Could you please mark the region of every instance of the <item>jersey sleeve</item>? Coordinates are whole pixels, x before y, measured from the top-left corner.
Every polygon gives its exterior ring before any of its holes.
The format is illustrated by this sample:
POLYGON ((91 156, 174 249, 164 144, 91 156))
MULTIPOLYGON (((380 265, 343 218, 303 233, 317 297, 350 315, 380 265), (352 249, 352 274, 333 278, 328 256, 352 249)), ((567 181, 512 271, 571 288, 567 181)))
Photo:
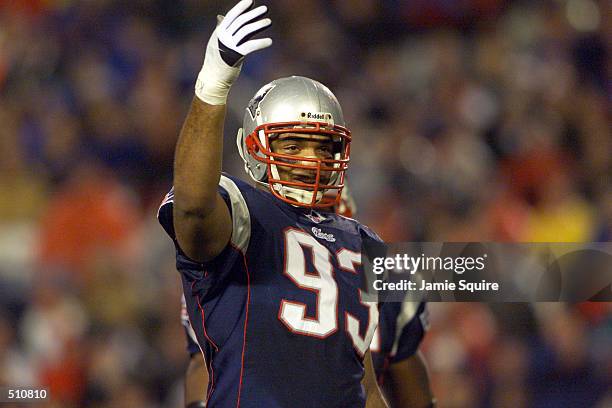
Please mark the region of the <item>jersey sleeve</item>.
POLYGON ((192 356, 196 354, 200 353, 200 350, 195 333, 191 325, 187 310, 186 303, 184 295, 181 298, 181 313, 180 315, 182 324, 185 332, 187 348, 188 353, 192 356))
POLYGON ((371 262, 374 258, 386 256, 387 252, 387 246, 385 243, 377 234, 367 227, 361 224, 359 226, 359 231, 361 238, 361 246, 362 244, 361 253, 365 256, 365 260, 371 264, 371 262))
POLYGON ((193 291, 205 291, 209 293, 215 288, 220 287, 222 282, 227 279, 234 266, 241 258, 248 248, 251 232, 251 225, 249 209, 241 191, 233 180, 223 174, 220 179, 218 190, 228 207, 232 220, 232 232, 230 241, 223 251, 214 259, 205 263, 198 262, 190 258, 181 248, 176 237, 173 218, 174 188, 166 195, 159 208, 157 217, 164 230, 173 242, 176 250, 176 267, 193 291))
POLYGON ((370 244, 379 246, 384 245, 384 241, 372 230, 368 227, 362 224, 359 224, 359 230, 363 244, 366 245, 370 244))
POLYGON ((425 302, 415 303, 417 302, 403 302, 396 317, 395 334, 394 340, 389 355, 389 363, 396 363, 411 357, 416 353, 429 327, 429 320, 427 307, 425 302))

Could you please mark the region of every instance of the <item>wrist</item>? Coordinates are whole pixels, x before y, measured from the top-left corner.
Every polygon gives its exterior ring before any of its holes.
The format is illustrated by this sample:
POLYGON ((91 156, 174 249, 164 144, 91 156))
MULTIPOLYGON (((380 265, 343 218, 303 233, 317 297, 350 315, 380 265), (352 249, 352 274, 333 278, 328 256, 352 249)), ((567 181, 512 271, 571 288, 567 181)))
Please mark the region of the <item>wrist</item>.
POLYGON ((241 67, 231 67, 227 66, 214 69, 208 69, 206 62, 198 75, 195 86, 195 95, 202 101, 211 105, 226 105, 228 95, 232 84, 238 76, 241 67), (219 76, 219 71, 225 71, 223 77, 219 76))

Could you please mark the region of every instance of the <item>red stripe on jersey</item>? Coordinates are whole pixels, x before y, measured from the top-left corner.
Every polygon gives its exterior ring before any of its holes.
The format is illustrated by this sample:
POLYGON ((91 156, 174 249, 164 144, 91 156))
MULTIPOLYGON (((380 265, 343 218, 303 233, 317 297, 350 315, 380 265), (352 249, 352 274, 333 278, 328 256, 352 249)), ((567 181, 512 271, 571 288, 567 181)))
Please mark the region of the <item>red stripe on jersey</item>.
POLYGON ((208 391, 207 396, 205 402, 206 406, 210 405, 208 403, 214 389, 215 383, 214 371, 212 357, 209 365, 211 374, 210 379, 210 388, 208 391))
POLYGON ((247 330, 249 310, 250 298, 250 275, 245 254, 237 248, 235 246, 234 248, 242 253, 245 270, 247 278, 247 302, 245 314, 245 318, 243 338, 243 344, 241 360, 241 366, 239 387, 238 391, 237 408, 241 407, 240 406, 241 390, 243 381, 244 369, 244 360, 246 348, 246 344, 247 330))
MULTIPOLYGON (((215 351, 219 350, 218 346, 215 343, 208 335, 205 324, 205 314, 200 302, 199 296, 196 296, 197 300, 198 306, 201 312, 202 320, 202 326, 205 337, 210 344, 214 347, 215 351)), ((211 378, 211 382, 209 390, 207 396, 206 401, 206 405, 208 405, 208 401, 212 395, 215 386, 214 379, 214 371, 212 357, 211 358, 210 364, 211 378)), ((195 280, 191 286, 192 291, 193 287, 196 282, 195 280)))
MULTIPOLYGON (((219 349, 217 345, 215 343, 208 335, 205 324, 205 314, 203 309, 200 303, 200 301, 199 297, 195 297, 197 298, 198 306, 201 312, 202 320, 202 324, 204 335, 209 343, 214 347, 217 352, 219 349)), ((195 280, 192 284, 192 290, 195 283, 195 280)))

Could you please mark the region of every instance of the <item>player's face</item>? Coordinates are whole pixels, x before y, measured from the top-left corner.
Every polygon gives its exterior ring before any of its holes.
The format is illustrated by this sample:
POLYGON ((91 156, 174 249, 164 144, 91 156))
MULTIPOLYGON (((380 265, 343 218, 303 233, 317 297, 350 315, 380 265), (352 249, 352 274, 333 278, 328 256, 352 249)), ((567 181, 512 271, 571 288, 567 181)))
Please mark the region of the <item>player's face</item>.
MULTIPOLYGON (((285 133, 280 135, 271 141, 271 148, 274 153, 289 155, 297 157, 294 163, 301 164, 307 166, 313 166, 314 162, 304 161, 299 161, 299 157, 323 159, 333 159, 334 155, 334 144, 329 136, 321 135, 308 135, 293 133, 285 133)), ((314 184, 316 180, 316 170, 290 167, 277 165, 279 178, 284 181, 300 182, 310 184, 314 184)), ((331 176, 331 172, 321 172, 320 179, 320 184, 327 184, 331 176)))

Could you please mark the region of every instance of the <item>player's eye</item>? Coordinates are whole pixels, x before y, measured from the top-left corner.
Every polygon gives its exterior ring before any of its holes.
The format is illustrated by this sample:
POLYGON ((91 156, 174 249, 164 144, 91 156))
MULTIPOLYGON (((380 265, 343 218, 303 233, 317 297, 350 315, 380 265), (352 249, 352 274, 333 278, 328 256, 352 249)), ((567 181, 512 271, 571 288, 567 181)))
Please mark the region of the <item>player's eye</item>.
POLYGON ((300 151, 299 147, 296 145, 287 145, 283 147, 283 151, 284 150, 288 153, 292 154, 296 153, 300 151))
POLYGON ((320 153, 326 155, 330 156, 332 154, 332 150, 331 146, 320 146, 318 149, 320 153))

